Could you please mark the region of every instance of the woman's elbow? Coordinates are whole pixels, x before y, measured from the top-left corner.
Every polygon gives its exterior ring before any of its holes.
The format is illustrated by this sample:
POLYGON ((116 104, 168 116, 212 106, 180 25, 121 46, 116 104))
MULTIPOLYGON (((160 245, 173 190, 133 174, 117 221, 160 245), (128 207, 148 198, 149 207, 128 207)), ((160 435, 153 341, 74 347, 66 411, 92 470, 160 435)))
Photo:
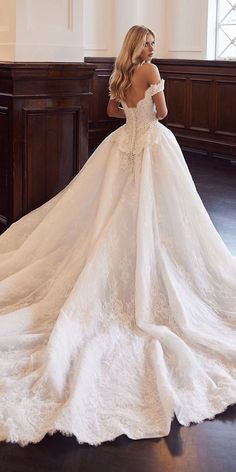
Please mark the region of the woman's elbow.
POLYGON ((118 107, 117 102, 116 102, 113 100, 109 100, 107 107, 107 113, 108 117, 116 117, 117 115, 118 107))
POLYGON ((107 113, 108 117, 112 117, 113 116, 111 107, 110 107, 108 103, 107 109, 107 113))
POLYGON ((163 120, 168 114, 168 110, 166 107, 165 109, 160 111, 161 112, 157 112, 157 117, 159 120, 163 120))

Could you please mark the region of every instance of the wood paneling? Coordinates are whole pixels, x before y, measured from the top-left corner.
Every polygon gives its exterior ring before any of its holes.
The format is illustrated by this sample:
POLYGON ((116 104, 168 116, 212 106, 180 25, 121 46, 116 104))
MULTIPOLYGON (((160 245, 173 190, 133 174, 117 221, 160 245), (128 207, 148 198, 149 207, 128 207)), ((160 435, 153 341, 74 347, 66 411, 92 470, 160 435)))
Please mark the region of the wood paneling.
POLYGON ((80 140, 79 131, 80 114, 78 110, 42 110, 38 109, 30 110, 24 109, 25 146, 24 147, 24 176, 23 201, 24 213, 28 212, 40 205, 51 198, 66 186, 79 170, 80 166, 78 144, 80 140), (34 132, 37 128, 37 134, 34 132))
MULTIPOLYGON (((236 138, 236 92, 235 81, 216 81, 216 115, 215 132, 219 134, 228 135, 236 138)), ((236 66, 235 68, 235 75, 236 73, 236 66)))
MULTIPOLYGON (((44 202, 66 185, 87 160, 88 154, 88 133, 89 135, 89 154, 93 151, 104 138, 125 121, 109 118, 106 113, 108 98, 108 81, 113 68, 114 58, 85 58, 86 64, 0 63, 0 231, 27 212, 44 202)), ((234 62, 217 61, 168 60, 154 60, 166 82, 166 94, 169 113, 164 122, 175 134, 184 151, 204 157, 211 156, 236 161, 236 68, 234 62)))
POLYGON ((206 79, 192 78, 190 81, 190 90, 189 105, 190 116, 189 125, 189 129, 197 131, 202 131, 208 133, 211 131, 212 102, 212 94, 211 81, 206 79))
POLYGON ((113 131, 119 126, 123 124, 125 120, 113 119, 108 117, 106 112, 107 104, 109 99, 108 90, 108 84, 109 78, 112 72, 114 62, 114 58, 88 58, 84 60, 90 62, 96 67, 93 79, 93 94, 89 100, 90 104, 89 111, 89 154, 91 154, 105 137, 113 131))
MULTIPOLYGON (((165 80, 165 89, 168 108, 169 112, 167 118, 162 122, 173 131, 184 151, 190 152, 197 155, 221 158, 236 162, 236 67, 233 61, 221 61, 154 59, 153 61, 159 68, 161 75, 165 80)), ((89 137, 90 153, 112 129, 117 128, 123 122, 103 116, 108 99, 107 94, 108 80, 113 68, 114 58, 86 58, 85 60, 96 65, 94 84, 94 94, 90 101, 91 108, 90 115, 89 137)))
POLYGON ((186 79, 173 76, 168 76, 166 79, 167 85, 168 83, 166 94, 166 98, 168 103, 174 103, 174 106, 169 108, 168 119, 168 124, 177 128, 184 128, 187 120, 187 97, 188 93, 187 88, 188 84, 186 79))
POLYGON ((95 66, 86 64, 48 64, 0 63, 0 150, 1 154, 0 167, 1 200, 0 205, 0 231, 22 216, 45 202, 65 187, 81 168, 88 158, 88 118, 89 98, 92 93, 92 79, 95 66))
POLYGON ((221 158, 236 162, 236 137, 232 135, 232 129, 236 130, 236 108, 234 105, 236 94, 236 69, 235 64, 231 61, 177 60, 162 60, 154 61, 158 66, 162 76, 166 78, 167 92, 167 98, 169 113, 164 122, 175 134, 184 151, 199 154, 199 152, 204 156, 221 158), (186 97, 186 119, 184 125, 181 119, 181 126, 177 123, 173 123, 170 119, 173 107, 178 106, 173 96, 171 101, 167 91, 175 86, 172 83, 177 77, 185 80, 187 84, 185 91, 186 97), (218 85, 221 84, 223 88, 218 85))

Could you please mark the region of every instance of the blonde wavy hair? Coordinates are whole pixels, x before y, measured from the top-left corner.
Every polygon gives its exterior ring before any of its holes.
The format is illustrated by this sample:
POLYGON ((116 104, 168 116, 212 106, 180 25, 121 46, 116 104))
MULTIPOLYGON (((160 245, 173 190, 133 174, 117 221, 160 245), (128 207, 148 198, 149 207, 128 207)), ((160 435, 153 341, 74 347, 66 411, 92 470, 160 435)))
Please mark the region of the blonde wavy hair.
POLYGON ((111 98, 120 101, 125 100, 125 95, 127 90, 130 86, 133 73, 136 66, 142 62, 140 56, 144 47, 146 36, 147 34, 151 34, 155 40, 155 35, 153 31, 146 27, 142 26, 135 25, 129 29, 126 35, 120 52, 116 60, 115 64, 114 69, 110 78, 109 83, 109 94, 111 98))

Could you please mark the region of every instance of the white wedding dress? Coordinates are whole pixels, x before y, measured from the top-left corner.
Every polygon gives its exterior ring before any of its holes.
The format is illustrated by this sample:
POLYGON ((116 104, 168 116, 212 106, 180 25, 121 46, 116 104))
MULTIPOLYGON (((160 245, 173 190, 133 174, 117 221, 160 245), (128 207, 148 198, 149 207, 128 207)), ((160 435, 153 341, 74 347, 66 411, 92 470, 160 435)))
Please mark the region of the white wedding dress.
POLYGON ((79 442, 97 445, 123 434, 134 439, 167 436, 174 414, 183 426, 212 417, 236 401, 236 258, 231 255, 216 230, 199 196, 175 137, 168 129, 157 121, 152 96, 163 89, 163 81, 158 85, 151 85, 135 108, 129 108, 123 102, 127 123, 105 139, 70 184, 55 197, 11 226, 0 239, 0 439, 24 444, 40 441, 46 433, 60 431, 66 435, 75 435, 79 442))

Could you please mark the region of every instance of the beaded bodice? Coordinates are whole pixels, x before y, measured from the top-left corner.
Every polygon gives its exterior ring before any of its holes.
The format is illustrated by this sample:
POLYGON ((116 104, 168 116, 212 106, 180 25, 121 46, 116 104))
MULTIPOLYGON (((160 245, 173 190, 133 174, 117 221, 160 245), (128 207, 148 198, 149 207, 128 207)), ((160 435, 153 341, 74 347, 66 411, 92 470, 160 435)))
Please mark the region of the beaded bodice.
POLYGON ((130 155, 130 157, 134 156, 143 150, 145 144, 157 139, 156 129, 159 125, 156 115, 156 109, 152 99, 152 96, 158 92, 162 91, 164 88, 164 81, 163 78, 159 84, 153 84, 148 87, 143 98, 137 103, 136 107, 128 107, 125 102, 121 102, 126 116, 126 124, 120 128, 119 132, 115 133, 115 137, 118 142, 121 151, 130 155))

